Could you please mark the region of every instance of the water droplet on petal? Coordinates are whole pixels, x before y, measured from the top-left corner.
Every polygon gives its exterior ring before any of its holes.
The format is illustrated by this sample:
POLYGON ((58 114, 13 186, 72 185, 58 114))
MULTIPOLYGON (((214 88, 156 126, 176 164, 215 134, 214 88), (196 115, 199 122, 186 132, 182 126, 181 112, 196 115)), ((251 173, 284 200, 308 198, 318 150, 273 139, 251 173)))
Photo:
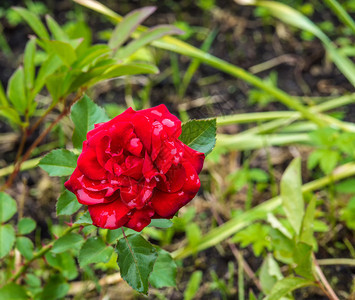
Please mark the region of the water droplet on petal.
POLYGON ((172 120, 168 119, 163 119, 162 122, 162 124, 170 128, 174 126, 175 124, 172 120))

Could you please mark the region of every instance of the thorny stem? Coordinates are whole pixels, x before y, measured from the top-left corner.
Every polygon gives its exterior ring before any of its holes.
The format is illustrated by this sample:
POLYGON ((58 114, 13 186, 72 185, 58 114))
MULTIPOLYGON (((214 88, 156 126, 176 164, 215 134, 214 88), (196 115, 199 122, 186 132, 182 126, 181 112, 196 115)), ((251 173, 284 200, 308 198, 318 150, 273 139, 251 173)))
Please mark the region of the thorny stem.
MULTIPOLYGON (((31 259, 25 262, 21 267, 7 282, 11 282, 15 281, 25 272, 32 262, 44 256, 52 247, 55 241, 55 240, 52 241, 44 246, 36 253, 34 255, 31 259)), ((83 225, 81 224, 75 224, 72 226, 67 228, 60 237, 62 237, 66 235, 72 231, 83 225)))
POLYGON ((53 123, 42 132, 36 139, 25 153, 23 156, 15 165, 14 171, 12 172, 7 181, 0 189, 0 191, 3 191, 11 186, 18 173, 23 162, 25 162, 30 156, 32 152, 42 141, 49 133, 53 128, 63 117, 67 115, 70 110, 71 106, 81 98, 86 88, 82 88, 77 94, 68 106, 64 108, 61 114, 55 119, 53 123))
POLYGON ((313 263, 314 261, 316 275, 319 279, 319 281, 317 282, 319 286, 327 296, 330 300, 339 300, 339 299, 335 293, 331 286, 327 280, 318 263, 316 258, 313 253, 313 263))

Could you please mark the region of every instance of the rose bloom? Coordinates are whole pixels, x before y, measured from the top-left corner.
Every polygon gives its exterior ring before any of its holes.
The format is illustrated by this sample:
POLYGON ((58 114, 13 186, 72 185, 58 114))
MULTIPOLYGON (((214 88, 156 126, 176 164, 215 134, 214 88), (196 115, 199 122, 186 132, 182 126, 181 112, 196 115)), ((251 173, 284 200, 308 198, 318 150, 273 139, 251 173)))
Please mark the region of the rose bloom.
POLYGON ((115 229, 123 226, 140 231, 150 223, 151 219, 172 218, 179 209, 193 199, 200 187, 200 181, 198 175, 202 168, 205 156, 182 143, 178 138, 181 133, 181 121, 169 112, 164 104, 159 106, 139 111, 135 111, 131 108, 106 123, 95 124, 95 128, 87 133, 87 140, 83 142, 83 149, 77 161, 77 167, 65 185, 68 190, 74 193, 80 203, 87 206, 94 225, 102 228, 115 229))

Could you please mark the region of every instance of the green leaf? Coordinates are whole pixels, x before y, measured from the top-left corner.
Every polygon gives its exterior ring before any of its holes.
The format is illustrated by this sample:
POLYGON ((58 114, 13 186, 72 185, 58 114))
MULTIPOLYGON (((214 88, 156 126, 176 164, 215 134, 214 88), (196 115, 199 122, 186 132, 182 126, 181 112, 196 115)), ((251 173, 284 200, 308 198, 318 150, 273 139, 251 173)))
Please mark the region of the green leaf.
POLYGON ((79 217, 79 219, 73 224, 81 224, 85 225, 92 224, 92 220, 89 212, 87 210, 83 215, 79 217))
POLYGON ((294 249, 294 253, 293 257, 296 264, 295 270, 296 274, 308 279, 313 280, 315 279, 313 274, 312 255, 312 246, 302 242, 298 243, 297 243, 295 248, 294 249))
POLYGON ((36 44, 36 40, 37 39, 33 38, 27 43, 25 50, 24 57, 24 70, 25 84, 27 89, 31 89, 33 87, 35 74, 35 62, 36 44))
POLYGON ((277 229, 278 230, 289 239, 292 239, 292 235, 288 229, 273 215, 275 214, 269 213, 267 215, 267 220, 273 228, 277 229))
POLYGON ((260 275, 259 273, 260 282, 262 289, 262 290, 266 295, 270 293, 272 288, 275 284, 275 283, 283 278, 280 268, 278 264, 272 256, 270 253, 264 260, 260 269, 260 275))
POLYGON ((50 266, 51 266, 59 271, 60 271, 61 275, 62 275, 69 280, 75 279, 78 275, 78 272, 77 267, 75 261, 73 257, 69 252, 57 253, 47 252, 45 256, 46 260, 50 266))
POLYGON ((4 192, 0 192, 0 223, 3 223, 7 221, 16 213, 17 209, 17 205, 15 200, 10 196, 4 192))
POLYGON ((304 218, 303 217, 302 230, 300 236, 300 241, 305 243, 309 245, 312 245, 314 240, 314 235, 313 237, 314 229, 314 221, 316 206, 316 197, 312 197, 311 201, 310 202, 307 207, 304 218))
POLYGON ((155 27, 154 27, 147 31, 141 34, 141 36, 135 40, 131 42, 126 46, 119 49, 115 57, 122 59, 132 54, 140 48, 141 48, 150 43, 161 38, 162 37, 166 35, 178 34, 182 34, 184 32, 174 26, 168 25, 160 25, 155 27))
POLYGON ((176 287, 176 281, 177 267, 175 262, 171 256, 168 252, 164 250, 159 248, 158 251, 158 257, 155 263, 152 271, 149 277, 149 281, 153 287, 157 288, 168 287, 176 287))
POLYGON ((122 277, 133 288, 138 291, 143 293, 147 293, 148 289, 148 280, 149 276, 153 269, 154 264, 157 259, 157 253, 156 249, 139 234, 135 234, 127 236, 127 240, 124 238, 120 239, 117 244, 118 258, 118 263, 122 277))
POLYGON ((33 257, 34 246, 32 242, 29 238, 25 237, 18 237, 16 240, 16 247, 23 256, 28 260, 32 259, 33 257))
POLYGON ((271 246, 269 235, 270 227, 259 223, 255 223, 235 234, 231 241, 238 243, 241 243, 241 247, 246 247, 250 244, 252 244, 253 251, 256 256, 259 256, 263 252, 265 248, 270 250, 271 246))
POLYGON ((295 231, 297 235, 299 235, 301 227, 304 214, 304 204, 302 192, 301 188, 302 184, 301 179, 301 162, 300 158, 295 158, 290 164, 282 176, 280 190, 281 188, 281 196, 284 210, 289 221, 295 231))
POLYGON ((13 122, 13 123, 21 126, 22 124, 21 120, 17 111, 10 107, 8 107, 0 106, 0 116, 2 116, 6 118, 11 122, 13 122))
POLYGON ((69 67, 76 61, 77 57, 76 53, 73 47, 68 43, 60 41, 50 41, 47 43, 49 46, 49 50, 53 53, 57 55, 67 67, 69 67))
POLYGON ((43 40, 49 40, 49 35, 45 27, 37 15, 30 11, 20 7, 14 7, 13 9, 18 13, 21 15, 21 16, 28 24, 37 35, 43 40))
POLYGON ((24 71, 22 67, 20 66, 14 73, 9 80, 7 91, 7 94, 9 99, 17 111, 22 114, 25 114, 26 110, 27 110, 28 106, 25 90, 25 84, 24 71))
POLYGON ((29 298, 26 293, 26 290, 21 286, 17 284, 13 283, 10 283, 0 288, 0 299, 7 300, 22 300, 27 299, 29 298))
POLYGON ((196 224, 198 223, 191 222, 193 223, 188 224, 185 229, 189 245, 192 247, 196 247, 201 239, 202 235, 200 227, 196 224))
MULTIPOLYGON (((9 103, 8 104, 8 100, 5 93, 2 83, 0 81, 0 106, 3 107, 8 107, 9 103)), ((0 110, 1 112, 1 108, 0 110)))
POLYGON ((80 250, 78 258, 80 266, 83 267, 91 263, 97 263, 101 262, 105 263, 108 262, 113 252, 113 248, 109 246, 106 245, 101 238, 95 237, 91 237, 84 243, 80 250))
POLYGON ((216 119, 200 120, 192 120, 182 124, 182 133, 179 138, 182 142, 193 149, 206 154, 207 156, 212 150, 216 142, 216 119))
POLYGON ((71 249, 76 249, 80 248, 84 240, 82 236, 78 234, 74 233, 70 233, 68 234, 63 236, 54 242, 53 246, 51 250, 52 253, 61 253, 71 249))
POLYGON ((329 174, 333 171, 337 164, 340 157, 340 153, 338 151, 332 150, 323 150, 322 152, 322 156, 320 159, 320 167, 325 174, 329 174))
POLYGON ((155 66, 151 64, 144 63, 140 63, 136 62, 138 63, 130 63, 118 65, 115 65, 106 69, 104 73, 100 76, 99 76, 92 81, 91 80, 90 85, 100 81, 113 78, 130 75, 147 74, 155 74, 159 73, 159 69, 155 66))
POLYGON ((63 64, 61 59, 57 56, 57 55, 53 54, 46 59, 39 70, 38 74, 35 81, 33 93, 34 95, 41 91, 46 82, 46 79, 58 69, 63 64))
POLYGON ((75 128, 73 134, 73 145, 77 148, 82 148, 82 144, 85 139, 86 141, 86 136, 87 132, 93 129, 95 124, 108 121, 109 120, 103 108, 100 107, 93 102, 89 97, 85 95, 82 99, 73 105, 71 112, 71 118, 74 124, 75 124, 75 128))
POLYGON ((70 287, 68 283, 66 282, 62 276, 58 274, 53 274, 49 279, 45 285, 40 299, 43 300, 49 300, 49 299, 53 300, 60 299, 64 298, 67 293, 68 292, 70 287))
POLYGON ((283 279, 277 282, 273 287, 269 296, 266 300, 278 300, 284 296, 285 296, 294 290, 307 286, 313 285, 315 284, 311 281, 306 279, 295 277, 291 277, 291 276, 283 279))
POLYGON ((64 96, 65 95, 65 91, 63 91, 63 86, 67 73, 54 73, 47 77, 46 80, 45 84, 49 93, 50 93, 53 101, 52 103, 57 103, 60 97, 64 96))
POLYGON ((108 58, 110 53, 111 53, 111 49, 106 45, 102 44, 92 46, 84 51, 73 65, 73 69, 78 69, 82 71, 87 72, 90 68, 91 67, 95 66, 100 61, 108 58))
POLYGON ((191 276, 184 293, 184 300, 193 300, 200 287, 201 282, 202 278, 202 271, 195 271, 191 276))
POLYGON ((116 50, 124 43, 141 23, 157 9, 151 6, 152 7, 146 7, 139 9, 133 11, 125 16, 123 20, 117 25, 113 32, 108 44, 111 49, 116 50))
POLYGON ((25 277, 25 282, 31 287, 39 287, 41 286, 41 282, 40 278, 33 274, 27 273, 25 277))
POLYGON ((71 175, 74 171, 76 167, 77 163, 78 156, 72 152, 68 150, 62 149, 56 149, 47 154, 44 158, 41 159, 39 166, 44 170, 51 176, 64 176, 71 175))
POLYGON ((106 242, 109 244, 113 244, 111 243, 116 242, 117 239, 122 237, 123 236, 122 229, 120 228, 112 230, 108 229, 106 236, 106 242))
POLYGON ((7 225, 0 225, 0 259, 7 255, 10 251, 12 248, 15 241, 15 231, 13 227, 9 224, 5 224, 7 225))
POLYGON ((351 194, 355 193, 355 178, 350 178, 348 179, 347 179, 337 183, 335 186, 335 188, 336 192, 340 193, 344 193, 351 194))
POLYGON ((67 190, 65 190, 60 196, 58 199, 56 206, 57 216, 64 215, 71 215, 75 213, 82 205, 78 202, 76 197, 75 194, 74 194, 67 190))
POLYGON ((150 225, 149 223, 148 227, 167 228, 169 228, 174 224, 168 219, 152 219, 150 225))
POLYGON ((46 22, 55 40, 61 41, 63 42, 67 42, 69 41, 69 37, 68 36, 60 26, 50 15, 46 15, 46 22))
POLYGON ((323 154, 322 150, 320 149, 313 151, 309 156, 307 162, 307 168, 310 170, 312 170, 318 165, 321 158, 323 154))
POLYGON ((23 235, 29 234, 31 232, 36 228, 36 223, 33 219, 29 218, 23 218, 19 221, 18 226, 18 234, 23 235))

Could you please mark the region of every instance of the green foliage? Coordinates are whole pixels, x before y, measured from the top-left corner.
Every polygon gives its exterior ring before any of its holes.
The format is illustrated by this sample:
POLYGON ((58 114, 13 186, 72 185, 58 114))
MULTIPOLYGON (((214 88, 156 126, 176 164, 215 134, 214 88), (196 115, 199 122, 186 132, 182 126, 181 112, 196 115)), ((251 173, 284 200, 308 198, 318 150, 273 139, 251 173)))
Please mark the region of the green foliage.
POLYGON ((281 182, 281 195, 284 209, 287 217, 289 221, 297 235, 300 233, 303 218, 304 214, 304 204, 303 197, 301 189, 302 182, 301 181, 301 160, 298 158, 294 159, 284 173, 281 182))
POLYGON ((241 247, 245 247, 251 244, 253 249, 253 251, 256 256, 260 256, 264 250, 271 250, 271 242, 269 238, 269 233, 270 227, 259 223, 257 223, 250 226, 234 235, 232 241, 236 243, 241 243, 241 247))
MULTIPOLYGON (((58 199, 56 206, 57 215, 71 215, 75 213, 79 208, 80 210, 81 205, 77 200, 76 196, 72 193, 67 190, 65 190, 60 196, 58 199)), ((92 222, 90 218, 91 224, 92 222)))
POLYGON ((270 294, 271 291, 274 285, 283 278, 280 268, 278 264, 271 255, 268 255, 264 260, 260 269, 260 275, 259 273, 260 282, 262 289, 262 290, 266 295, 270 294))
POLYGON ((40 161, 39 166, 44 170, 51 176, 66 176, 72 174, 76 166, 78 156, 72 152, 64 149, 58 149, 52 151, 48 154, 40 161))
POLYGON ((17 284, 13 283, 9 283, 0 288, 0 298, 3 299, 19 300, 23 300, 28 299, 25 288, 17 284))
POLYGON ((63 277, 69 280, 71 280, 77 277, 78 276, 78 272, 76 264, 74 259, 70 253, 68 252, 57 253, 47 252, 45 256, 46 259, 49 265, 60 272, 63 277))
POLYGON ((209 120, 192 120, 187 122, 182 125, 182 133, 179 138, 183 143, 187 145, 193 149, 203 153, 206 155, 211 152, 215 144, 216 140, 216 119, 211 119, 209 120))
POLYGON ((154 264, 153 270, 149 277, 149 281, 152 286, 156 288, 169 287, 176 287, 176 280, 177 268, 176 264, 170 254, 166 251, 162 249, 158 248, 158 256, 156 261, 154 264))
POLYGON ((9 220, 17 211, 17 206, 15 200, 12 198, 7 194, 3 192, 0 192, 0 223, 3 223, 9 220))
POLYGON ((28 109, 28 105, 25 90, 25 78, 24 74, 23 67, 20 66, 14 73, 11 77, 8 84, 7 95, 10 101, 13 105, 16 110, 23 115, 24 115, 27 109, 28 109))
POLYGON ((28 260, 33 258, 34 245, 30 239, 26 237, 18 237, 16 240, 16 247, 25 258, 28 259, 28 260))
POLYGON ((287 277, 277 282, 273 287, 267 299, 270 300, 276 300, 280 299, 284 296, 285 296, 294 290, 298 289, 302 287, 313 285, 313 282, 306 279, 301 278, 297 277, 287 277))
POLYGON ((352 197, 347 204, 346 207, 341 210, 341 220, 345 222, 348 228, 355 230, 355 197, 352 197))
POLYGON ((41 299, 42 300, 53 299, 53 300, 62 298, 66 295, 68 291, 70 286, 69 285, 62 276, 58 274, 53 274, 55 275, 50 276, 49 280, 46 283, 41 294, 40 300, 41 299))
POLYGON ((79 217, 75 223, 75 224, 79 224, 86 225, 92 224, 92 220, 90 215, 88 211, 87 211, 79 217))
POLYGON ((155 11, 156 7, 143 7, 145 8, 135 10, 129 14, 117 25, 112 34, 108 44, 110 48, 116 52, 119 47, 124 43, 135 30, 138 26, 141 23, 155 11))
POLYGON ((36 227, 36 223, 33 219, 29 218, 21 218, 19 222, 17 227, 18 231, 18 234, 23 235, 25 235, 31 233, 36 227))
MULTIPOLYGON (((118 264, 120 268, 121 275, 127 282, 131 286, 138 291, 146 294, 148 290, 148 280, 158 256, 156 249, 140 235, 137 234, 133 234, 119 240, 117 244, 118 256, 118 264)), ((157 274, 153 275, 153 279, 157 280, 156 276, 160 276, 157 274)), ((154 283, 159 283, 159 281, 154 281, 154 283)))
POLYGON ((95 104, 88 96, 85 96, 73 106, 71 113, 71 119, 75 125, 75 129, 73 133, 73 145, 77 148, 81 148, 84 140, 86 140, 86 136, 87 132, 93 129, 95 124, 108 121, 109 120, 104 110, 95 104))
POLYGON ((147 226, 151 227, 164 228, 169 228, 173 226, 173 223, 168 219, 153 219, 149 225, 147 226))
POLYGON ((95 237, 91 237, 84 243, 80 249, 78 260, 81 267, 83 267, 91 263, 108 262, 113 252, 113 248, 109 246, 107 246, 101 238, 95 237))
POLYGON ((84 241, 83 237, 81 235, 74 233, 70 233, 55 241, 51 250, 52 253, 62 253, 68 250, 73 249, 71 250, 76 250, 80 248, 84 241))
POLYGON ((0 259, 4 257, 9 254, 15 242, 15 231, 12 225, 8 224, 4 224, 6 225, 0 225, 0 259))
POLYGON ((184 300, 193 300, 200 287, 200 285, 202 278, 202 272, 200 271, 195 271, 191 276, 187 285, 186 289, 184 293, 184 300))

